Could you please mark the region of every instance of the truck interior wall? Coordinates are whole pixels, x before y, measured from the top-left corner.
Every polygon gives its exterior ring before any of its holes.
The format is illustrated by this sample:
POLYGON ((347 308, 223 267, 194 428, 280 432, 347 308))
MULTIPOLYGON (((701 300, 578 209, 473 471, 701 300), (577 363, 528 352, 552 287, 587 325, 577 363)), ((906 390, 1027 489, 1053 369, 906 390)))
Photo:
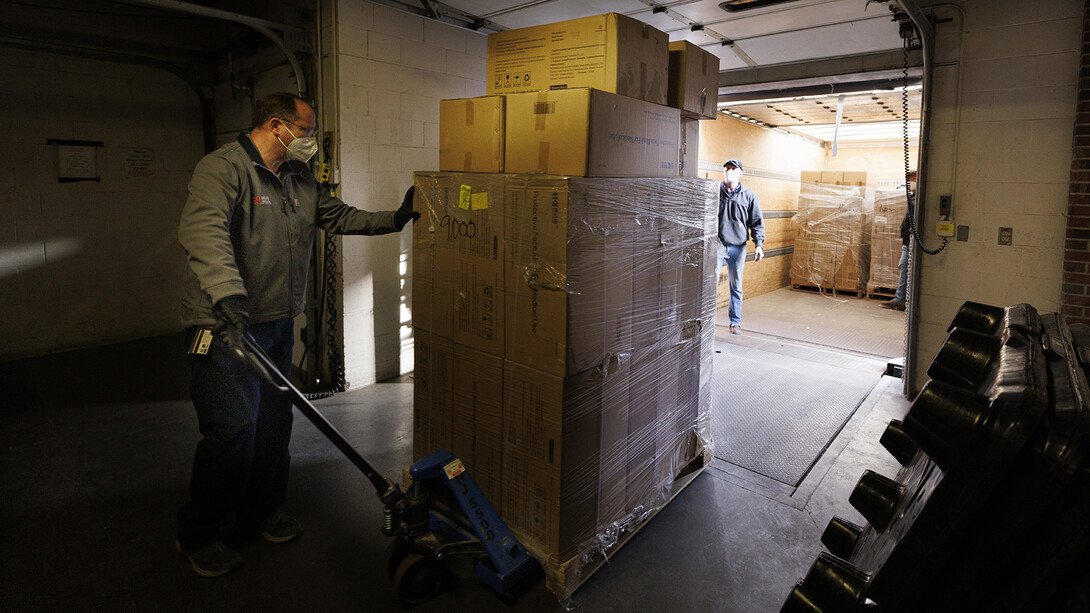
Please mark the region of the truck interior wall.
MULTIPOLYGON (((904 150, 902 145, 884 143, 880 145, 840 143, 838 147, 837 155, 833 157, 831 149, 826 151, 825 170, 844 170, 849 171, 864 170, 877 176, 878 189, 888 189, 895 186, 892 182, 903 182, 905 177, 904 164, 904 150)), ((918 158, 918 147, 910 145, 908 156, 910 169, 914 169, 918 158)))
MULTIPOLYGON (((736 157, 745 165, 742 183, 756 192, 765 215, 766 242, 765 250, 770 253, 762 262, 746 267, 742 283, 746 297, 753 297, 790 285, 791 253, 789 248, 793 247, 795 232, 792 216, 797 210, 801 171, 820 169, 824 166, 825 151, 816 141, 765 129, 744 121, 721 115, 715 121, 700 121, 700 177, 722 181, 722 164, 727 158, 736 157)), ((721 280, 717 302, 724 307, 729 293, 725 277, 721 280)), ((750 242, 748 252, 754 251, 750 242)))

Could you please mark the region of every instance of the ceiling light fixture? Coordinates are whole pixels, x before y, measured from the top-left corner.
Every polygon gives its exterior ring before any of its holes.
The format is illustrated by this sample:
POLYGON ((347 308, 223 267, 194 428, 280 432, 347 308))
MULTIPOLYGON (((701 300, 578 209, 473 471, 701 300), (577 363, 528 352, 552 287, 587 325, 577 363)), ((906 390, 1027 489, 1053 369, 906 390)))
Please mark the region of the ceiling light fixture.
POLYGON ((719 4, 720 8, 728 12, 736 12, 764 7, 793 1, 795 0, 728 0, 719 4))
MULTIPOLYGON (((829 95, 815 95, 811 96, 800 96, 769 98, 762 98, 750 100, 736 100, 728 102, 721 102, 717 104, 722 107, 726 107, 740 105, 777 103, 798 101, 811 100, 820 105, 825 106, 823 101, 828 99, 829 95)), ((887 90, 871 90, 869 91, 857 92, 847 95, 852 96, 873 95, 878 94, 887 95, 891 92, 887 90)), ((922 85, 909 86, 908 91, 912 92, 918 90, 922 90, 922 85)))

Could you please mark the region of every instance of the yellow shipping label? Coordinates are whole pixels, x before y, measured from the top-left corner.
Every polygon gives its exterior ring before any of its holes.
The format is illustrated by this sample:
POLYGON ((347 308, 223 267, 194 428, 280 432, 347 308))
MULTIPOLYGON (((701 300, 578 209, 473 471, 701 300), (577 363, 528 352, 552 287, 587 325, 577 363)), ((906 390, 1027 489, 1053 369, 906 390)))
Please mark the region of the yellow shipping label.
POLYGON ((459 201, 458 207, 464 210, 471 210, 472 198, 472 189, 470 186, 462 184, 460 188, 459 201))

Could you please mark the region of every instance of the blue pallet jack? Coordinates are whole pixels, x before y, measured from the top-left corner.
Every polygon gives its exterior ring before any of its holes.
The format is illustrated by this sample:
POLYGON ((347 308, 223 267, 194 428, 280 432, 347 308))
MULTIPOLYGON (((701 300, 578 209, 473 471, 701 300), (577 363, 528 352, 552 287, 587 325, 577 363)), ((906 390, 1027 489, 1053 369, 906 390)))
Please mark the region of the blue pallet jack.
POLYGON ((408 469, 413 482, 404 493, 397 484, 377 472, 291 382, 250 335, 231 330, 221 335, 230 350, 275 389, 290 396, 294 404, 370 481, 384 506, 382 533, 393 538, 386 552, 386 569, 403 604, 410 607, 426 602, 441 592, 450 582, 451 574, 443 562, 451 556, 470 556, 474 561, 474 573, 485 585, 503 598, 511 599, 533 579, 541 575, 540 565, 523 548, 474 480, 460 459, 447 450, 436 451, 416 462, 408 469))

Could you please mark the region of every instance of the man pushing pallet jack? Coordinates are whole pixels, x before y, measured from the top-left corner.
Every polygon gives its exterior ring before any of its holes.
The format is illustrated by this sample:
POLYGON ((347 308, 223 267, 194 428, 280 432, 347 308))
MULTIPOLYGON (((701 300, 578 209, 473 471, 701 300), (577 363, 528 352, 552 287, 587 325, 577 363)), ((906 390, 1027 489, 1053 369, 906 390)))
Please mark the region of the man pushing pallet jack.
POLYGON ((502 595, 511 595, 540 573, 540 565, 524 549, 480 489, 459 458, 444 449, 434 452, 415 463, 408 469, 412 482, 404 492, 390 479, 379 474, 289 380, 248 333, 230 330, 222 336, 234 354, 276 390, 289 396, 296 407, 369 479, 384 506, 382 532, 394 539, 387 548, 386 567, 394 582, 396 592, 406 605, 419 604, 435 596, 443 589, 448 574, 442 565, 448 556, 467 555, 473 557, 475 574, 491 589, 502 595))

